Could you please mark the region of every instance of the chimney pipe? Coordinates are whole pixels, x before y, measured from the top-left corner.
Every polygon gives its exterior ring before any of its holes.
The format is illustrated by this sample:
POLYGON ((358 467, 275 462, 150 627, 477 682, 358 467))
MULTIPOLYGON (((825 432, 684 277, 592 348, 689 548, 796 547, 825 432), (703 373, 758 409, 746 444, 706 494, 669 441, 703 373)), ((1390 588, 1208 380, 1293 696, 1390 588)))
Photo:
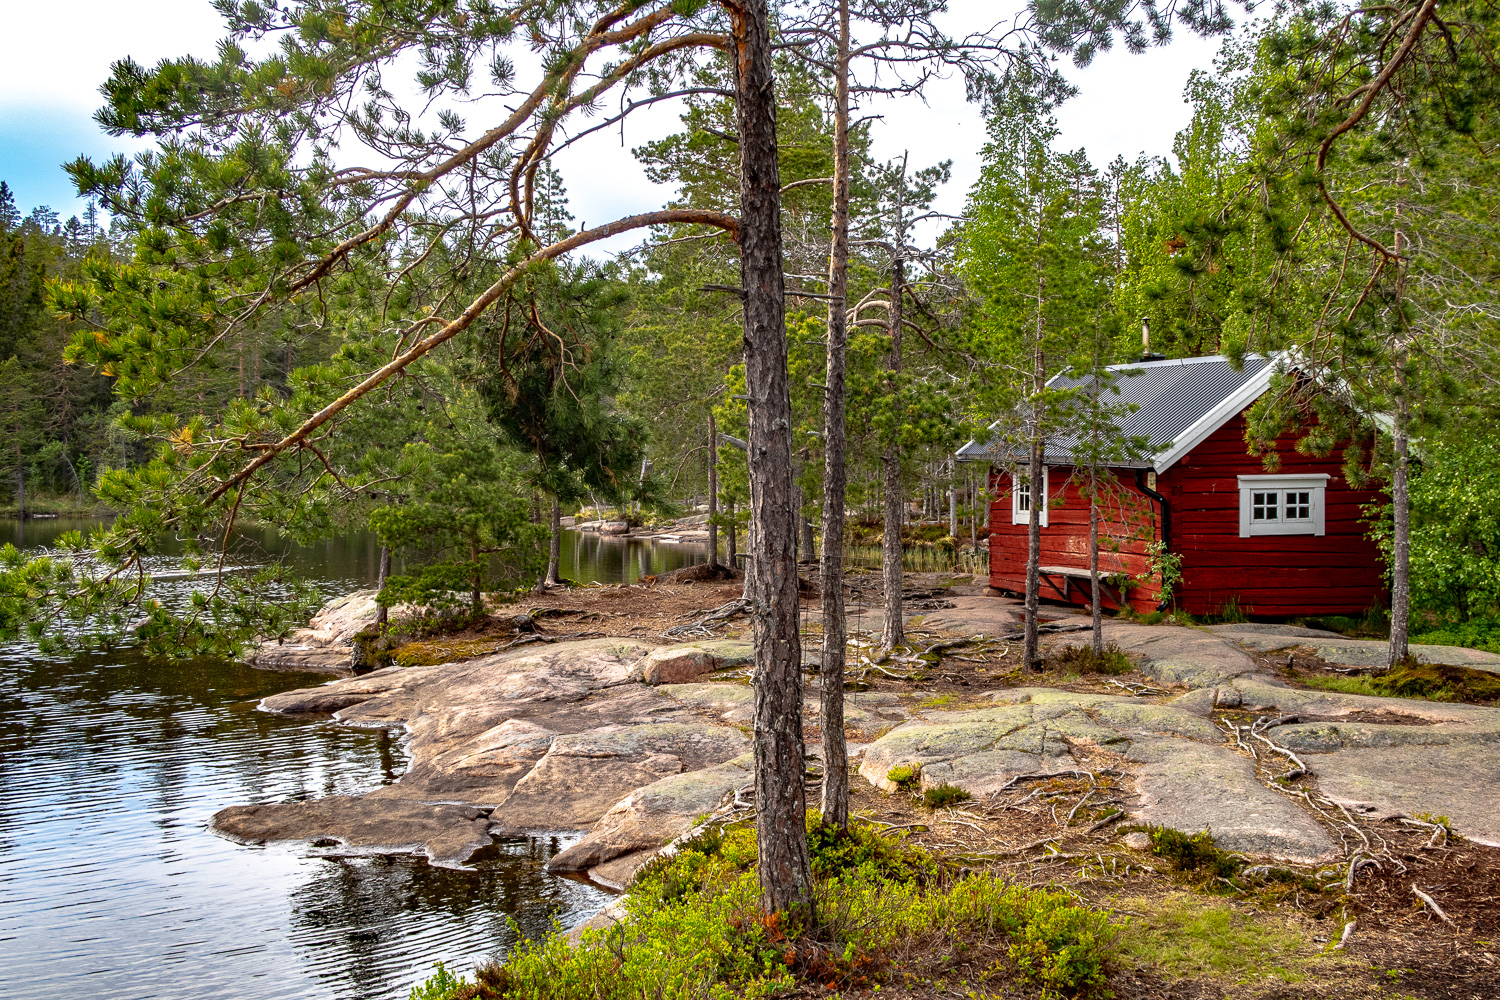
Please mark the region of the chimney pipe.
POLYGON ((1141 331, 1142 351, 1143 355, 1148 355, 1151 353, 1150 344, 1150 336, 1149 317, 1143 316, 1141 319, 1141 331))

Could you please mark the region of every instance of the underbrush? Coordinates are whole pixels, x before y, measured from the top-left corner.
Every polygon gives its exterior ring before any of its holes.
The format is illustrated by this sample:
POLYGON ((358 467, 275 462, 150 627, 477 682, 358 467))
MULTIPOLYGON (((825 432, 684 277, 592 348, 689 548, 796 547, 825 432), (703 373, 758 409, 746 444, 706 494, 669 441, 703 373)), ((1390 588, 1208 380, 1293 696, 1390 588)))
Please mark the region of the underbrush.
POLYGON ((1092 674, 1119 675, 1130 672, 1133 666, 1127 655, 1116 645, 1110 644, 1097 654, 1091 646, 1071 646, 1058 648, 1046 656, 1044 663, 1046 668, 1079 675, 1092 674))
POLYGON ((1422 663, 1409 659, 1387 672, 1358 675, 1302 674, 1298 679, 1309 687, 1355 694, 1449 702, 1488 703, 1500 701, 1500 675, 1462 666, 1422 663))
POLYGON ((902 976, 937 978, 961 972, 965 979, 1028 984, 1030 993, 1051 996, 1104 996, 1105 966, 1115 952, 1115 932, 1105 913, 1079 906, 1070 895, 1016 886, 990 875, 954 872, 923 851, 860 826, 834 832, 813 821, 808 834, 814 877, 815 923, 761 912, 755 865, 755 834, 748 826, 709 831, 643 868, 625 899, 622 920, 608 930, 587 930, 573 946, 559 933, 520 945, 504 964, 478 969, 475 981, 457 980, 444 971, 413 991, 413 1000, 532 1000, 633 1000, 643 997, 720 1000, 775 996, 808 982, 836 990, 865 987, 902 976))
POLYGON ((1500 653, 1500 615, 1460 622, 1428 622, 1424 628, 1415 623, 1410 641, 1419 644, 1459 646, 1500 653))
POLYGON ((1166 861, 1177 872, 1194 873, 1216 878, 1228 878, 1237 874, 1244 866, 1240 860, 1216 847, 1212 835, 1206 831, 1192 834, 1165 827, 1153 827, 1148 829, 1151 840, 1151 852, 1166 861))

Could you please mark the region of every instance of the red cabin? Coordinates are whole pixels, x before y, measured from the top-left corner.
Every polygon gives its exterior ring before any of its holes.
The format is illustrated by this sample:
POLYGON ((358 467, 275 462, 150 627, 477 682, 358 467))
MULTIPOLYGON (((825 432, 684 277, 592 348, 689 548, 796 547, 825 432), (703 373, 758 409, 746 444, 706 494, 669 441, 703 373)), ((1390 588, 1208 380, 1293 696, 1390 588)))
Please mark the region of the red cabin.
MULTIPOLYGON (((1252 615, 1355 614, 1389 603, 1383 565, 1363 519, 1364 508, 1385 498, 1376 491, 1350 488, 1344 479, 1342 447, 1321 458, 1300 454, 1291 434, 1276 442, 1281 466, 1269 475, 1260 458, 1246 454, 1244 412, 1268 387, 1276 368, 1274 359, 1249 357, 1238 371, 1224 356, 1142 362, 1113 367, 1120 431, 1149 441, 1154 457, 1107 469, 1110 490, 1101 522, 1100 575, 1107 574, 1103 607, 1151 611, 1164 601, 1156 576, 1147 574, 1152 542, 1181 557, 1176 605, 1191 614, 1219 614, 1229 605, 1252 615)), ((1041 597, 1062 602, 1088 603, 1089 505, 1082 487, 1083 471, 1072 467, 1071 438, 1048 440, 1041 517, 1041 597)), ((990 585, 998 590, 1024 594, 1030 493, 1023 478, 1017 490, 1007 467, 1016 461, 994 445, 972 441, 957 452, 960 460, 990 463, 990 585)), ((1088 381, 1057 378, 1050 385, 1078 386, 1088 381)))

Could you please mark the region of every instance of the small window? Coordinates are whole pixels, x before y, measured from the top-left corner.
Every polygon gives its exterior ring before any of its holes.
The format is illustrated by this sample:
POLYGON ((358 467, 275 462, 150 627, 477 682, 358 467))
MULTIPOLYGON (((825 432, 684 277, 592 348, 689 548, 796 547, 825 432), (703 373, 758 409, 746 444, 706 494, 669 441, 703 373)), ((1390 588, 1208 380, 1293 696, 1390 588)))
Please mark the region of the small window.
MULTIPOLYGON (((1022 472, 1018 471, 1012 475, 1012 524, 1029 525, 1032 497, 1029 483, 1022 472)), ((1039 524, 1044 527, 1048 525, 1048 506, 1046 502, 1048 485, 1047 468, 1044 465, 1042 480, 1042 503, 1039 509, 1039 524)))
POLYGON ((1240 536, 1308 534, 1320 536, 1325 533, 1324 501, 1328 474, 1292 476, 1238 476, 1240 499, 1240 536))

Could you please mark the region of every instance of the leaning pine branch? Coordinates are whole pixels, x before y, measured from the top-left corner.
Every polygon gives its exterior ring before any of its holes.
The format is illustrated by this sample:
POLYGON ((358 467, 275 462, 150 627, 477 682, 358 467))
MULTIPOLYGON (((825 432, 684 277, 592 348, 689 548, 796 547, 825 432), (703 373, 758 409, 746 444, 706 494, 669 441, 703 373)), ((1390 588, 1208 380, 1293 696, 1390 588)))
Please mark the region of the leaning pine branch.
POLYGON ((579 247, 635 229, 666 224, 699 224, 717 226, 738 241, 739 223, 735 217, 717 211, 678 209, 646 213, 621 219, 577 234, 537 251, 505 273, 457 317, 435 333, 421 340, 310 417, 298 427, 231 476, 219 482, 204 500, 205 504, 213 504, 227 492, 245 481, 281 453, 296 445, 351 404, 409 365, 467 328, 526 273, 530 267, 565 254, 579 247))

